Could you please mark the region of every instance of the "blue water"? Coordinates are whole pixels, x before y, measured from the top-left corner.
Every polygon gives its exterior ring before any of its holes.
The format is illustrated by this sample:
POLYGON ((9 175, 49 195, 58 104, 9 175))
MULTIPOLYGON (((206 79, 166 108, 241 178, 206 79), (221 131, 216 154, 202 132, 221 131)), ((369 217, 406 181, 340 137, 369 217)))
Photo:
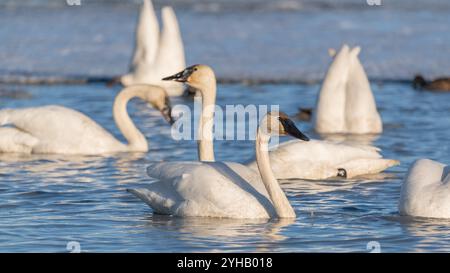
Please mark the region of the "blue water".
MULTIPOLYGON (((425 157, 450 164, 450 95, 416 91, 400 80, 409 79, 419 72, 431 77, 450 74, 450 35, 450 6, 447 1, 383 1, 383 7, 371 7, 357 0, 336 1, 264 0, 240 1, 167 1, 174 5, 181 25, 188 63, 206 63, 214 67, 222 83, 218 86, 218 104, 280 104, 280 109, 295 117, 298 107, 312 107, 329 60, 327 48, 340 46, 343 42, 362 45, 361 60, 371 79, 391 79, 395 81, 372 81, 372 87, 384 124, 384 133, 372 142, 382 149, 383 156, 400 160, 401 164, 383 174, 352 180, 307 181, 303 180, 280 181, 298 216, 294 221, 244 221, 209 219, 185 219, 153 215, 150 208, 124 189, 139 187, 149 182, 144 170, 150 162, 164 160, 197 160, 196 141, 176 141, 171 138, 170 129, 157 112, 140 101, 132 101, 128 108, 133 119, 149 140, 151 150, 145 154, 119 154, 107 157, 0 155, 0 252, 67 252, 67 244, 75 240, 85 252, 161 252, 267 251, 368 252, 373 240, 379 244, 382 252, 450 252, 450 220, 403 217, 398 215, 397 205, 401 183, 408 167, 415 159, 425 157), (273 81, 280 84, 223 84, 228 79, 244 82, 273 81), (314 84, 287 84, 287 82, 310 82, 314 84)), ((111 77, 126 71, 132 48, 133 31, 138 1, 82 1, 81 7, 70 7, 58 0, 13 1, 0 0, 0 108, 59 104, 82 111, 122 140, 113 121, 111 107, 119 87, 107 88, 103 83, 72 85, 15 85, 10 82, 28 82, 36 77, 51 79, 55 77, 72 78, 111 77)), ((253 156, 254 144, 250 141, 215 141, 216 160, 244 162, 253 156)), ((297 125, 310 137, 321 138, 313 131, 310 123, 297 121, 297 125)), ((193 106, 192 99, 175 97, 171 103, 193 106)), ((158 10, 165 1, 155 1, 158 10)))
MULTIPOLYGON (((343 42, 362 46, 360 57, 370 78, 388 79, 411 79, 417 72, 429 77, 445 76, 450 74, 450 35, 446 35, 450 30, 450 2, 446 0, 423 1, 419 0, 382 0, 383 5, 379 7, 366 5, 365 0, 231 0, 176 0, 172 1, 154 1, 158 15, 162 5, 172 4, 179 20, 188 64, 207 63, 215 68, 219 78, 239 80, 249 79, 285 81, 320 81, 330 60, 327 52, 328 48, 339 48, 343 42)), ((0 0, 0 77, 12 74, 72 76, 112 76, 123 73, 127 70, 133 47, 133 34, 140 1, 108 0, 81 0, 81 6, 66 6, 64 0, 44 0, 22 1, 0 0)))
MULTIPOLYGON (((243 221, 208 219, 185 219, 152 215, 152 209, 124 190, 143 185, 151 181, 144 172, 148 162, 163 160, 196 160, 196 143, 192 141, 177 142, 171 139, 169 127, 156 112, 139 101, 132 101, 128 107, 132 117, 150 141, 149 154, 120 154, 112 157, 36 156, 2 155, 0 159, 0 251, 35 252, 65 252, 68 241, 79 241, 82 251, 92 252, 117 251, 162 252, 187 251, 345 251, 367 252, 367 242, 376 241, 380 243, 382 252, 401 251, 450 251, 450 221, 402 217, 398 215, 397 204, 401 182, 409 164, 416 158, 425 157, 450 163, 450 137, 449 94, 437 94, 412 90, 409 86, 400 84, 372 85, 384 122, 385 132, 373 143, 383 150, 384 156, 400 160, 402 164, 389 170, 386 174, 359 180, 343 180, 319 181, 291 180, 281 182, 298 217, 292 222, 264 221, 243 221)), ((0 107, 22 107, 50 104, 59 104, 81 110, 119 137, 119 133, 112 121, 111 104, 118 88, 112 90, 99 83, 95 85, 8 87, 30 94, 25 99, 3 98, 0 102, 0 107)), ((218 105, 251 101, 257 104, 273 104, 274 100, 270 95, 276 93, 280 108, 289 114, 295 114, 298 106, 311 106, 319 85, 219 85, 218 105)), ((253 156, 253 143, 249 141, 216 141, 217 160, 242 162, 253 156)), ((307 134, 316 137, 309 123, 296 122, 307 134)), ((178 97, 172 103, 192 105, 192 101, 178 97)))

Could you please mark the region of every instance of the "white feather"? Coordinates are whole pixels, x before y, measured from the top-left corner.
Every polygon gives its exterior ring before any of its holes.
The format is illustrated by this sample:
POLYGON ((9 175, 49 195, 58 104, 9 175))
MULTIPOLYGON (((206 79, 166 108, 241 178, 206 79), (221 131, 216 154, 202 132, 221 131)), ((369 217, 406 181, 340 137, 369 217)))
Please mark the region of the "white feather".
MULTIPOLYGON (((377 173, 382 171, 387 168, 398 164, 398 161, 389 159, 383 159, 379 152, 378 148, 372 146, 354 145, 343 144, 317 140, 312 140, 308 142, 293 140, 281 144, 271 150, 270 155, 271 166, 277 179, 287 179, 291 178, 319 180, 337 176, 339 168, 346 169, 348 179, 359 175, 377 173)), ((255 161, 247 165, 253 169, 257 168, 255 161)))

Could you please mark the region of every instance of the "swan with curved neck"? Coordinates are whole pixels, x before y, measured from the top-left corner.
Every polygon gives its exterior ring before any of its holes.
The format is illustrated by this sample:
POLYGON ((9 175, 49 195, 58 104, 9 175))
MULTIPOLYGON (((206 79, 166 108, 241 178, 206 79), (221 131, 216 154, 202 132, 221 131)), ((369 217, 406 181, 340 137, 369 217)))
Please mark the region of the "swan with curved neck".
POLYGON ((146 188, 128 190, 152 207, 155 213, 187 217, 188 216, 234 218, 296 218, 295 212, 271 170, 268 149, 268 143, 272 135, 290 135, 305 141, 310 140, 298 130, 290 119, 282 112, 270 112, 262 120, 258 129, 255 145, 258 168, 260 176, 239 163, 221 162, 166 162, 153 164, 147 170, 149 176, 159 179, 159 181, 151 184, 146 188))
POLYGON ((158 86, 144 85, 136 85, 123 89, 116 97, 113 108, 113 114, 116 124, 128 143, 124 144, 90 118, 82 113, 72 109, 55 105, 17 109, 5 109, 0 111, 0 125, 10 125, 14 126, 9 134, 0 136, 0 152, 42 153, 61 154, 100 154, 116 152, 148 152, 148 144, 146 138, 137 128, 129 116, 126 108, 129 100, 133 98, 139 98, 147 102, 160 111, 167 121, 172 123, 170 103, 165 90, 158 86))
MULTIPOLYGON (((383 159, 376 147, 370 146, 355 146, 333 143, 325 141, 314 140, 309 142, 305 142, 293 140, 280 145, 274 150, 269 153, 273 171, 276 178, 289 178, 322 179, 338 176, 350 178, 355 176, 367 174, 379 173, 387 168, 398 164, 398 161, 389 159, 383 159)), ((198 153, 200 161, 214 161, 214 155, 212 135, 214 112, 214 107, 216 96, 216 79, 213 71, 209 66, 203 65, 193 65, 174 75, 164 78, 164 80, 171 80, 185 83, 193 88, 198 90, 202 97, 202 109, 201 118, 198 131, 207 136, 199 139, 198 146, 198 153)), ((257 170, 257 165, 255 160, 247 165, 254 170, 257 170)))
POLYGON ((192 87, 200 92, 202 100, 202 109, 200 117, 198 132, 198 153, 200 161, 215 161, 213 145, 213 136, 214 114, 216 98, 216 78, 213 70, 209 66, 203 65, 193 65, 174 75, 162 79, 166 81, 175 81, 185 83, 192 87))

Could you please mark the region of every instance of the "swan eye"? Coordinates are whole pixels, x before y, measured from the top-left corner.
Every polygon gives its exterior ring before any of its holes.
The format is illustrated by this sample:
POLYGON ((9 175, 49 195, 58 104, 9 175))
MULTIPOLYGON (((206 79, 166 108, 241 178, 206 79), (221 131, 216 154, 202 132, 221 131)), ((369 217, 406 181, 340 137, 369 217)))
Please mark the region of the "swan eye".
POLYGON ((194 71, 197 71, 199 69, 196 67, 195 66, 194 71))

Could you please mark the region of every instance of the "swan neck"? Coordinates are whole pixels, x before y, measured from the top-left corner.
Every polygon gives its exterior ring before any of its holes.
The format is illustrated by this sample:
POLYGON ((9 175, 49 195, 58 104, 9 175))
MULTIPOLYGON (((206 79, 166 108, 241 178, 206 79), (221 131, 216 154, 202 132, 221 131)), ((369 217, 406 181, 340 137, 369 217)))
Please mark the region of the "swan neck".
POLYGON ((202 98, 202 110, 200 115, 200 119, 198 131, 198 153, 200 161, 208 161, 212 162, 215 161, 213 142, 213 135, 214 115, 216 96, 216 84, 214 78, 210 83, 206 85, 202 88, 200 90, 202 98))
POLYGON ((264 185, 271 199, 272 203, 279 218, 294 218, 296 217, 295 213, 286 196, 275 177, 271 168, 270 163, 269 152, 268 152, 270 136, 258 129, 256 140, 256 160, 259 171, 264 185))
POLYGON ((117 126, 125 138, 128 142, 127 146, 129 151, 144 152, 148 151, 148 145, 147 141, 145 137, 137 128, 129 116, 127 110, 127 104, 129 100, 135 97, 143 98, 144 96, 145 90, 140 88, 134 87, 129 87, 122 90, 117 96, 114 103, 113 110, 113 116, 117 126))

